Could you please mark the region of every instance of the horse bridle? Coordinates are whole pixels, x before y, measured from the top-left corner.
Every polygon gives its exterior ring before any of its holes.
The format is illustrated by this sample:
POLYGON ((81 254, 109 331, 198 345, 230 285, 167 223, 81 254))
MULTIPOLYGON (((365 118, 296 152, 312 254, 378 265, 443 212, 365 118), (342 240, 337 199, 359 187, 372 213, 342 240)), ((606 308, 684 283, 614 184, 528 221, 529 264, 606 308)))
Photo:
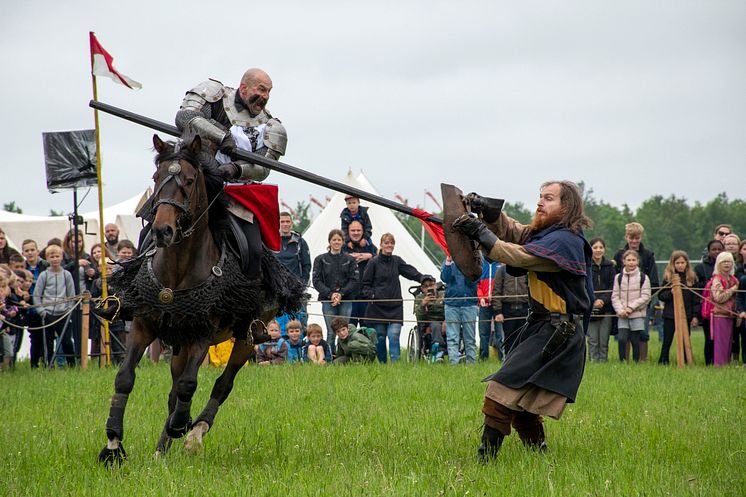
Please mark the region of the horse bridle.
MULTIPOLYGON (((197 187, 197 181, 195 181, 191 194, 186 188, 184 183, 180 177, 182 168, 179 161, 187 159, 181 156, 177 148, 173 157, 158 164, 161 168, 164 162, 168 163, 167 170, 168 174, 157 186, 152 198, 158 199, 151 208, 152 217, 154 218, 158 207, 164 204, 170 205, 176 208, 179 212, 176 222, 176 232, 172 244, 178 244, 184 239, 192 235, 201 218, 206 214, 218 195, 197 218, 193 223, 191 219, 192 216, 189 209, 191 198, 197 187), (176 185, 186 199, 182 202, 178 202, 172 198, 166 198, 162 199, 158 198, 162 190, 171 180, 175 181, 176 185)), ((195 166, 198 176, 202 173, 199 166, 195 166)))

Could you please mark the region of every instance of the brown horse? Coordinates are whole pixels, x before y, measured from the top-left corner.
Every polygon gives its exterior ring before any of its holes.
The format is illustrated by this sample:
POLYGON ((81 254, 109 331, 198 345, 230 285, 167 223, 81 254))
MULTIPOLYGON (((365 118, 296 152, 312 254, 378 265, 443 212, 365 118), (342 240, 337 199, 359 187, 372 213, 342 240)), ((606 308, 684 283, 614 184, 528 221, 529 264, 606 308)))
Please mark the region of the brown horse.
POLYGON ((198 135, 188 144, 163 142, 154 134, 153 143, 157 152, 152 227, 157 246, 131 265, 127 265, 112 278, 112 284, 123 293, 123 309, 129 307, 133 320, 126 356, 117 375, 106 428, 108 442, 97 458, 103 464, 120 464, 126 455, 122 445, 125 407, 135 382, 135 370, 148 345, 158 337, 174 347, 171 363, 172 386, 168 400, 168 416, 156 448, 156 455, 167 452, 173 439, 186 435, 185 447, 190 450, 200 449, 204 435, 210 430, 219 407, 231 392, 235 376, 252 353, 250 325, 271 317, 281 310, 290 312, 299 309, 304 288, 302 283, 296 279, 265 249, 262 264, 264 282, 261 288, 243 277, 238 259, 223 240, 216 240, 217 222, 228 215, 218 198, 222 192, 222 179, 216 168, 204 164, 204 154, 200 157, 202 143, 198 135), (197 374, 210 346, 232 337, 237 338, 225 372, 216 380, 208 403, 193 423, 190 416, 191 401, 197 386, 197 374))

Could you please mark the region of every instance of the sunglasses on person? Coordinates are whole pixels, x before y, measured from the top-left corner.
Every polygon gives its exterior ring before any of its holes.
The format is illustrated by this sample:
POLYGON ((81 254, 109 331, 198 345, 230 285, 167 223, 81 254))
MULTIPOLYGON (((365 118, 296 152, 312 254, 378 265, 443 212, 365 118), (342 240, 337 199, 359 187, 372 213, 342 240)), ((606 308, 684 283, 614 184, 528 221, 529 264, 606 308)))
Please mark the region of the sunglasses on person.
POLYGON ((719 231, 716 233, 720 236, 725 236, 730 235, 730 232, 719 231))

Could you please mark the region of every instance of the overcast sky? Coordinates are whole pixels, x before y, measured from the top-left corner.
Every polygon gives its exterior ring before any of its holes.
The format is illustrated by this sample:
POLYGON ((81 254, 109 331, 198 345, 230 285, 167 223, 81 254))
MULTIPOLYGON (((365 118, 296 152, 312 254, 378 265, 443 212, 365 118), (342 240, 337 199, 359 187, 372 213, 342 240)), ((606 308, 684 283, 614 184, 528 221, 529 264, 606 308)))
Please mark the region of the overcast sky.
MULTIPOLYGON (((533 205, 539 183, 548 179, 584 180, 603 201, 635 207, 653 194, 682 196, 691 201, 707 201, 720 192, 743 199, 746 150, 746 1, 597 1, 525 2, 488 1, 354 2, 311 1, 233 2, 101 2, 28 0, 5 7, 0 17, 2 182, 0 201, 15 200, 27 213, 45 215, 52 209, 71 211, 71 193, 47 193, 41 132, 93 128, 88 31, 95 31, 101 44, 114 56, 116 69, 144 85, 136 92, 99 77, 99 100, 171 123, 186 90, 211 77, 235 87, 247 67, 265 68, 275 82, 268 107, 288 128, 289 144, 285 162, 337 180, 349 169, 364 172, 382 195, 393 198, 395 192, 421 205, 425 188, 439 195, 440 182, 533 205)), ((104 114, 100 115, 106 206, 127 199, 148 186, 152 172, 152 131, 104 114)), ((268 181, 280 184, 280 196, 290 204, 329 192, 274 172, 268 181)), ((95 188, 81 209, 96 209, 95 188)))

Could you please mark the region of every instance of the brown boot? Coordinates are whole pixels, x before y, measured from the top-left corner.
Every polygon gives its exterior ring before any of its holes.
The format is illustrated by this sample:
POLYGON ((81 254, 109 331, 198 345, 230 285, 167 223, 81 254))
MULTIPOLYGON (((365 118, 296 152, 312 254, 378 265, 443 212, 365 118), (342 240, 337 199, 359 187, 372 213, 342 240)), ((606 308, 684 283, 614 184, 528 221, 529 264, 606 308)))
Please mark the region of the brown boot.
POLYGON ((640 345, 640 356, 639 361, 642 362, 647 362, 648 358, 648 343, 647 341, 643 342, 641 340, 640 345))

